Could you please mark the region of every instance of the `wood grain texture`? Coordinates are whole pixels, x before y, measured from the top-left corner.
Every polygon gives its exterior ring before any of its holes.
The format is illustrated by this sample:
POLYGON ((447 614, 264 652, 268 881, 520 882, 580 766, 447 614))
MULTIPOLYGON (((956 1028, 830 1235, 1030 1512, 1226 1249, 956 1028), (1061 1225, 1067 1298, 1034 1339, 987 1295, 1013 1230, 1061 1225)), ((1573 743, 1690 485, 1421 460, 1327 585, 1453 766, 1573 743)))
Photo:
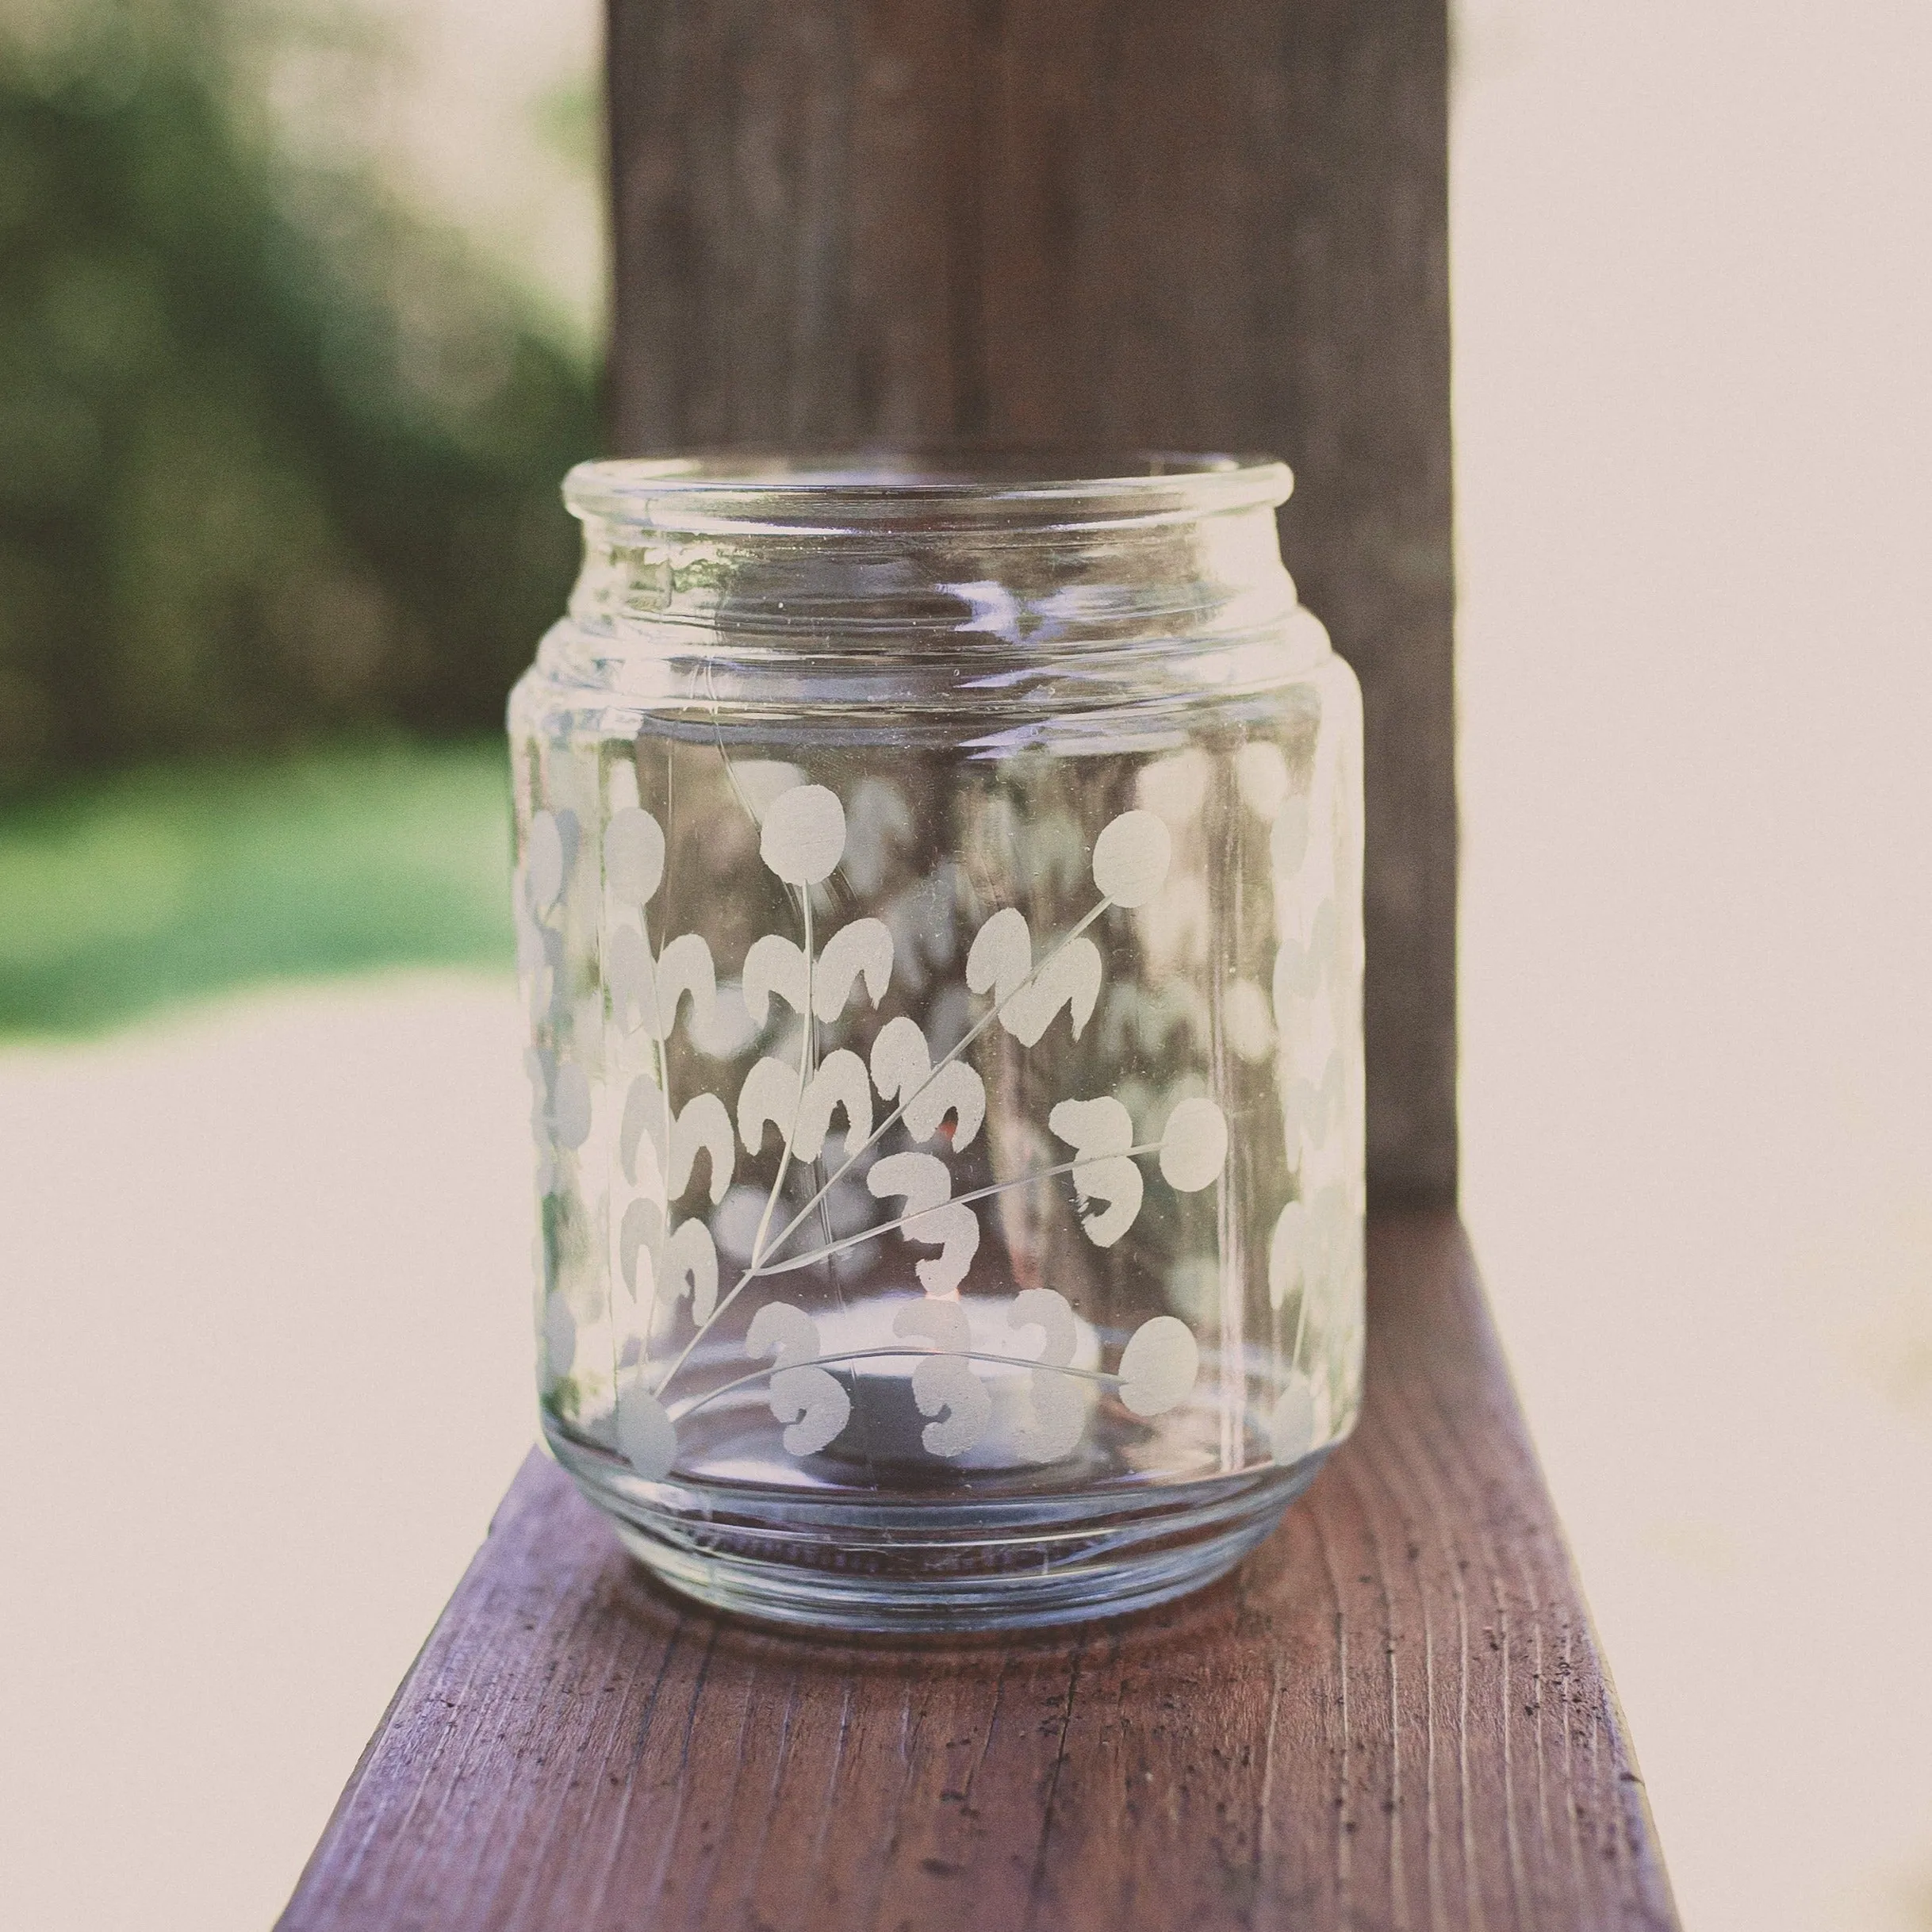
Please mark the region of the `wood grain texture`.
POLYGON ((1455 886, 1448 329, 1446 266, 1447 33, 1444 0, 610 0, 609 58, 615 278, 611 397, 619 449, 942 436, 1266 450, 1289 460, 1299 481, 1282 519, 1288 567, 1363 679, 1367 734, 1368 1124, 1371 1198, 1449 1203, 1455 1186, 1455 886))
POLYGON ((294 1932, 617 1932, 617 1928, 1119 1932, 1258 1927, 1523 1928, 1523 1932, 1672 1927, 1676 1922, 1620 1717, 1454 1217, 1418 1210, 1372 1221, 1370 1390, 1362 1425, 1263 1547, 1228 1581, 1169 1610, 1030 1640, 903 1646, 795 1639, 686 1608, 654 1587, 555 1466, 533 1456, 360 1764, 282 1922, 294 1932))

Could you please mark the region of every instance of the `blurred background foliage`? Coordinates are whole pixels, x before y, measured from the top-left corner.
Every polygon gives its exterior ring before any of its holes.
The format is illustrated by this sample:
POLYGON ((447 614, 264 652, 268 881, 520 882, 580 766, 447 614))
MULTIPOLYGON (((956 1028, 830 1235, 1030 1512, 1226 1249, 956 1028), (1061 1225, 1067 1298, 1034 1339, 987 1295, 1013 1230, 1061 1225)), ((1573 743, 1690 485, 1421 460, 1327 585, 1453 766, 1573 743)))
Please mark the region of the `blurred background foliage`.
MULTIPOLYGON (((404 76, 400 42, 381 17, 270 0, 0 0, 0 1028, 109 1020, 156 999, 266 972, 500 953, 504 921, 480 910, 473 823, 502 838, 496 753, 421 756, 407 776, 410 742, 500 733, 504 696, 565 599, 577 548, 557 484, 598 442, 595 361, 537 287, 397 183, 371 128, 404 76), (385 848, 438 824, 449 837, 454 884, 404 917, 385 848), (326 849, 338 923, 273 885, 277 867, 309 866, 326 849), (287 835, 229 839, 217 829, 224 814, 287 835), (186 939, 215 904, 224 945, 186 939), (228 860, 240 865, 233 889, 212 881, 228 860), (385 943, 375 904, 399 916, 385 943)), ((531 102, 537 131, 588 175, 596 168, 593 94, 577 84, 531 102)))
POLYGON ((185 751, 269 748, 358 726, 480 732, 498 726, 504 692, 561 604, 573 564, 574 534, 556 498, 562 470, 596 447, 594 378, 457 233, 412 211, 352 143, 328 140, 331 113, 379 83, 382 36, 350 21, 204 0, 127 0, 31 16, 14 6, 0 38, 0 775, 13 788, 59 772, 185 751))

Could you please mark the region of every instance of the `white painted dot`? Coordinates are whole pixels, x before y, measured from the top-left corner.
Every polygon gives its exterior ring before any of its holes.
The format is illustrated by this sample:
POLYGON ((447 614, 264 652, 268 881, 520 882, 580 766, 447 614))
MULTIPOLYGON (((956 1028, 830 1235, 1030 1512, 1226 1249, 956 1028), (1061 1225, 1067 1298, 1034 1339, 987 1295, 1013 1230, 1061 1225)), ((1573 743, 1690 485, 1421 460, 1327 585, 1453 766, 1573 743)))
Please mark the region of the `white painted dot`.
POLYGON ((1117 815, 1102 831, 1094 849, 1093 875, 1098 889, 1113 903, 1129 908, 1138 907, 1152 898, 1165 880, 1171 859, 1171 838, 1165 822, 1152 812, 1137 809, 1117 815))
POLYGON ((1198 1374, 1199 1356, 1196 1340, 1186 1324, 1172 1316, 1160 1316, 1144 1323, 1129 1340, 1120 1359, 1121 1401, 1134 1414, 1148 1418, 1168 1411, 1183 1401, 1193 1389, 1198 1374))
POLYGON ((768 868, 788 884, 803 886, 820 884, 837 867, 844 849, 846 830, 844 809, 836 794, 822 785, 795 786, 775 800, 766 814, 761 836, 761 854, 768 868))
POLYGON ((1196 1192, 1210 1185, 1222 1172, 1229 1149, 1229 1132, 1225 1113, 1211 1098, 1194 1098, 1181 1101, 1170 1114, 1160 1141, 1160 1166, 1164 1179, 1179 1192, 1196 1192))
POLYGON ((627 905, 644 906, 654 895, 662 879, 665 847, 661 829, 653 815, 638 807, 627 807, 613 814, 607 827, 604 844, 606 876, 611 891, 619 901, 627 905))
POLYGON ((619 1393, 617 1405, 617 1432, 619 1449, 638 1474, 649 1480, 659 1480, 668 1474, 675 1460, 678 1446, 675 1427, 657 1397, 640 1383, 634 1382, 619 1393))

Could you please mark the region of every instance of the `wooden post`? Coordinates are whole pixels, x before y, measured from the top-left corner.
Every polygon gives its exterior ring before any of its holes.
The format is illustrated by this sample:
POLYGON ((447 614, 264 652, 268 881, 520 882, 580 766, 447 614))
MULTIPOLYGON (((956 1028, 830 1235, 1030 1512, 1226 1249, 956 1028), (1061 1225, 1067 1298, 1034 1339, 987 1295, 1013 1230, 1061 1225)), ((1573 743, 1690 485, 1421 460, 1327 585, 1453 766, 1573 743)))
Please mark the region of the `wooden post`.
POLYGON ((611 396, 619 449, 945 436, 1269 451, 1294 466, 1298 486, 1282 519, 1288 567, 1363 682, 1367 726, 1368 1135, 1372 1199, 1449 1203, 1455 1194, 1455 867, 1446 195, 1447 29, 1443 0, 611 0, 610 56, 615 292, 611 396))

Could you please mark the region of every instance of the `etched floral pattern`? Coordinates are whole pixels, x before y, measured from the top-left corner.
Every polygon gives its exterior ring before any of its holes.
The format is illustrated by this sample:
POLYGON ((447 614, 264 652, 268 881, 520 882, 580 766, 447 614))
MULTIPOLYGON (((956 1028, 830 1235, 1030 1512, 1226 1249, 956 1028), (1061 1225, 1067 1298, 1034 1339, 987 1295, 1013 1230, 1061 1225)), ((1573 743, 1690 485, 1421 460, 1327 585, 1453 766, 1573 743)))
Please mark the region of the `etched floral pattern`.
POLYGON ((941 841, 892 778, 627 742, 525 747, 516 903, 542 1231, 539 1324, 547 1403, 563 1423, 616 1452, 642 1479, 673 1478, 705 1414, 757 1404, 785 1457, 871 1456, 859 1396, 865 1372, 893 1372, 909 1391, 918 1453, 940 1464, 1026 1470, 1095 1453, 1090 1425, 1103 1409, 1142 1434, 1221 1403, 1229 1376, 1255 1385, 1259 1455, 1292 1463, 1346 1428, 1359 1344, 1360 1256, 1358 926, 1342 911, 1359 887, 1359 831, 1345 805, 1355 732, 1319 721, 1288 746, 1256 740, 1217 764, 1193 750, 1135 762, 1114 807, 1090 831, 1060 801, 987 786, 956 805, 941 841), (1270 882, 1273 956, 1243 972, 1214 886, 1209 805, 1225 795, 1243 845, 1232 862, 1270 882), (1277 1327, 1269 1344, 1243 1337, 1238 1305, 1251 1255, 1277 1327), (856 1344, 848 1282, 886 1312, 856 1344))

